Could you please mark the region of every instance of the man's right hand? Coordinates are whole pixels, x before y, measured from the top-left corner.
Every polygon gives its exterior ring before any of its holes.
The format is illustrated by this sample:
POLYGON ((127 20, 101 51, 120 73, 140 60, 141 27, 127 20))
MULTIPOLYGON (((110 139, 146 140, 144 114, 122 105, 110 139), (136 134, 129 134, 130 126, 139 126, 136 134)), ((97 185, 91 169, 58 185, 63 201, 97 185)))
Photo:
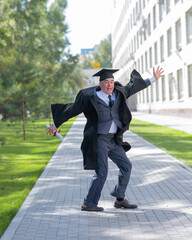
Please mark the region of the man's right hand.
POLYGON ((55 134, 53 133, 57 131, 57 128, 52 124, 51 123, 50 127, 46 128, 45 131, 47 131, 47 136, 49 134, 50 135, 55 134))

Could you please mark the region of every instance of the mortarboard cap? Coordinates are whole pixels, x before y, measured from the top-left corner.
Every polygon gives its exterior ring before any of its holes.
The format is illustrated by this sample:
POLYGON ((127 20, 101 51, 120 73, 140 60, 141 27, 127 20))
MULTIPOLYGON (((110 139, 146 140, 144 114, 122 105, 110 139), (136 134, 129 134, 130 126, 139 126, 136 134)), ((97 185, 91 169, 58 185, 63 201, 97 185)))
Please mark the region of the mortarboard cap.
POLYGON ((109 69, 105 68, 103 69, 102 69, 98 72, 93 75, 94 76, 99 76, 100 77, 99 81, 102 81, 108 78, 114 78, 112 74, 118 71, 120 69, 109 69))

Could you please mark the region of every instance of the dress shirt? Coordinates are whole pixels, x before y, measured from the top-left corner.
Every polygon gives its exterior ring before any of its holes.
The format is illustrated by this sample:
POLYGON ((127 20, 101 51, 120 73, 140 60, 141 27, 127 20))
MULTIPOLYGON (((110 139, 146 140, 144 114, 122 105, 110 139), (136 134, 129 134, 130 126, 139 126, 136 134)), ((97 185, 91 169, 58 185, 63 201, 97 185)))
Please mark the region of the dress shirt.
MULTIPOLYGON (((107 105, 108 107, 109 105, 109 100, 108 96, 110 96, 106 94, 101 90, 96 92, 98 97, 104 101, 107 105)), ((109 133, 116 133, 117 131, 117 126, 113 120, 110 128, 109 131, 109 133)), ((111 95, 111 98, 114 102, 116 98, 114 91, 111 95)))

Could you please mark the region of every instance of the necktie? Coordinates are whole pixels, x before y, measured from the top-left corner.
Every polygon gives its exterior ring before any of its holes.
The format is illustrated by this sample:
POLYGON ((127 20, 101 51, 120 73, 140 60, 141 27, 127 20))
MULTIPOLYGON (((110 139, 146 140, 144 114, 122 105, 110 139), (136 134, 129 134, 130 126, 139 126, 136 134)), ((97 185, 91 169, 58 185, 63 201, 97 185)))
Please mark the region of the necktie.
POLYGON ((111 95, 108 96, 109 100, 109 107, 111 108, 113 106, 114 102, 111 98, 111 95))

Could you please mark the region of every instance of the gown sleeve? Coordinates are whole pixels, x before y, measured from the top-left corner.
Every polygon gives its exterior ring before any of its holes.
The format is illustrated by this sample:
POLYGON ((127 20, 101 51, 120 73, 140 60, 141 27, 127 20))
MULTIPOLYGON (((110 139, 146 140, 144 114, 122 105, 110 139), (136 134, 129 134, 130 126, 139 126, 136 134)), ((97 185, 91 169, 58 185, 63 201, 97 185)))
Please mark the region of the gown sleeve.
POLYGON ((151 85, 151 83, 149 79, 144 80, 138 72, 134 69, 131 74, 130 81, 125 87, 126 94, 126 98, 127 98, 140 91, 144 89, 150 85, 151 85))
POLYGON ((83 93, 82 90, 80 90, 76 97, 75 101, 74 103, 62 104, 57 103, 55 104, 51 104, 51 109, 55 126, 58 128, 58 127, 69 119, 85 111, 85 110, 87 106, 87 101, 86 97, 83 93))

